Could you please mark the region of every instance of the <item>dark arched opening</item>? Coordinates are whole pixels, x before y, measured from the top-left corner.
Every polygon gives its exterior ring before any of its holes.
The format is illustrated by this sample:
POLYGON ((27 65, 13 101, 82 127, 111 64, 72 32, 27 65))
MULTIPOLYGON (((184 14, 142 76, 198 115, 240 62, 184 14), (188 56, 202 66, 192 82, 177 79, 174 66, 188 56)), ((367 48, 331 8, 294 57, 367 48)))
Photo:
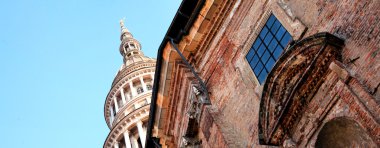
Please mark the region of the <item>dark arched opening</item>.
POLYGON ((376 146, 376 145, 363 128, 355 121, 341 117, 340 118, 336 118, 326 123, 322 128, 318 135, 317 140, 315 146, 317 148, 328 148, 333 147, 333 148, 356 147, 371 147, 376 146))
POLYGON ((138 141, 138 148, 143 148, 142 145, 140 137, 139 137, 137 141, 138 141))

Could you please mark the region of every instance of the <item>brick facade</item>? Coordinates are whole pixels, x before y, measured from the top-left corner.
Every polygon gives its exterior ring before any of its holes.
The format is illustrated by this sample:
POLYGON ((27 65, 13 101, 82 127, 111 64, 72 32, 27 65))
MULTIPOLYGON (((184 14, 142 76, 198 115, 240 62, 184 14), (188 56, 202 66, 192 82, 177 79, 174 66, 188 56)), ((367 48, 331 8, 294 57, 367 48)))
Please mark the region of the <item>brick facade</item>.
MULTIPOLYGON (((324 69, 321 76, 315 76, 319 85, 312 85, 313 79, 309 78, 303 82, 299 80, 301 71, 290 71, 286 73, 269 74, 267 78, 278 76, 291 79, 295 82, 301 82, 300 91, 304 88, 305 92, 295 93, 289 108, 297 102, 297 95, 305 94, 307 89, 315 89, 309 95, 307 103, 301 105, 298 110, 284 111, 282 115, 275 119, 285 123, 291 123, 292 127, 283 132, 282 138, 270 145, 292 147, 315 147, 318 140, 319 133, 327 123, 335 123, 336 119, 344 123, 349 121, 359 128, 355 131, 362 131, 357 137, 362 138, 361 141, 354 138, 350 139, 353 145, 375 147, 380 145, 380 105, 380 89, 380 53, 380 2, 374 1, 328 1, 316 0, 312 1, 292 0, 232 0, 228 1, 214 0, 206 0, 189 32, 178 44, 179 48, 206 84, 212 105, 200 105, 201 111, 199 120, 195 122, 197 129, 189 129, 189 118, 186 114, 191 104, 192 85, 197 85, 195 78, 168 42, 163 50, 163 54, 157 56, 163 59, 158 87, 157 106, 152 137, 160 138, 160 144, 164 147, 184 147, 194 145, 205 147, 267 147, 268 142, 262 142, 259 129, 260 108, 263 100, 274 101, 273 97, 266 97, 265 93, 275 93, 286 86, 269 89, 263 86, 271 84, 259 84, 245 57, 270 14, 275 15, 294 40, 296 51, 299 42, 318 33, 327 32, 345 42, 337 51, 338 58, 324 57, 316 62, 323 67, 314 67, 315 70, 324 69), (193 138, 199 141, 192 143, 184 143, 182 138, 188 129, 197 134, 193 138)), ((290 53, 289 58, 283 58, 283 61, 290 60, 291 55, 297 55, 290 51, 289 45, 284 54, 290 53)), ((280 69, 283 62, 277 62, 273 71, 280 69)), ((262 114, 274 114, 272 110, 268 110, 262 114)), ((276 139, 276 133, 267 139, 276 139)), ((295 87, 288 90, 299 91, 295 87)), ((303 48, 310 48, 306 43, 303 48)), ((266 83, 273 83, 268 79, 266 83)), ((286 82, 278 80, 281 84, 286 82)))

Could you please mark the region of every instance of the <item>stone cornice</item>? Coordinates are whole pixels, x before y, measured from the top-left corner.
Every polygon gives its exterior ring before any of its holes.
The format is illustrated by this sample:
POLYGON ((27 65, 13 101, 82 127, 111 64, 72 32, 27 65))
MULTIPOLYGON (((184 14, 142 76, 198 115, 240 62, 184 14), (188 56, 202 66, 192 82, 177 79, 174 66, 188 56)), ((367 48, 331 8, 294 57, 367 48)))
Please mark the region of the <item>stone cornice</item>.
POLYGON ((119 81, 128 75, 136 71, 139 71, 141 69, 151 68, 155 68, 155 61, 149 61, 151 62, 137 63, 136 64, 129 67, 126 67, 124 68, 120 71, 119 71, 115 77, 115 78, 112 83, 111 88, 115 86, 119 81))
MULTIPOLYGON (((197 41, 196 50, 194 54, 194 58, 196 62, 195 65, 199 66, 200 67, 205 67, 201 65, 203 65, 208 61, 207 59, 203 59, 208 50, 212 44, 211 44, 215 38, 218 34, 223 34, 226 30, 222 27, 223 23, 226 19, 231 19, 227 17, 232 10, 235 4, 239 6, 239 2, 237 3, 236 4, 236 0, 232 0, 230 1, 221 1, 218 3, 214 3, 204 15, 205 17, 197 31, 199 41, 197 41)), ((206 71, 208 70, 203 70, 206 71)))

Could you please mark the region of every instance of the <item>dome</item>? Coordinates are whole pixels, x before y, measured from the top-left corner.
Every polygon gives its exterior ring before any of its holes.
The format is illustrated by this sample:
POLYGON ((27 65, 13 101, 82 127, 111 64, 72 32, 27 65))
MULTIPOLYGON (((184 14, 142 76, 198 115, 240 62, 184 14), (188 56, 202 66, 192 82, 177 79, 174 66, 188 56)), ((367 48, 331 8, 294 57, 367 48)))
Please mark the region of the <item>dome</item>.
MULTIPOLYGON (((141 54, 135 54, 137 55, 131 55, 128 59, 127 57, 125 61, 124 64, 125 62, 125 67, 129 67, 131 65, 135 63, 146 62, 154 60, 155 59, 153 59, 141 54)), ((133 52, 131 53, 133 54, 133 52)))

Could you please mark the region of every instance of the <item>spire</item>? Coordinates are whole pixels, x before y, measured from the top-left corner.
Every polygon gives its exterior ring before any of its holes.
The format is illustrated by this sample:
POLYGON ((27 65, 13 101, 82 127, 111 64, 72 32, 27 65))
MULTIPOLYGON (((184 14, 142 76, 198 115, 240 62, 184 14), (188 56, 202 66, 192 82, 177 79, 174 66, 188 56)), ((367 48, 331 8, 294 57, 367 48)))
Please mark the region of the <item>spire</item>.
POLYGON ((125 26, 124 21, 124 19, 121 19, 120 22, 121 32, 121 36, 120 38, 121 42, 119 50, 122 56, 123 56, 123 60, 126 67, 127 66, 136 62, 150 60, 150 58, 144 56, 143 52, 141 50, 141 45, 138 40, 136 40, 125 26))
POLYGON ((125 40, 129 38, 133 38, 133 36, 130 31, 126 28, 124 24, 124 19, 126 18, 124 18, 120 20, 121 34, 120 39, 121 41, 125 40))
POLYGON ((120 20, 121 32, 122 34, 126 32, 130 32, 129 31, 124 25, 124 22, 125 18, 124 18, 120 20))

